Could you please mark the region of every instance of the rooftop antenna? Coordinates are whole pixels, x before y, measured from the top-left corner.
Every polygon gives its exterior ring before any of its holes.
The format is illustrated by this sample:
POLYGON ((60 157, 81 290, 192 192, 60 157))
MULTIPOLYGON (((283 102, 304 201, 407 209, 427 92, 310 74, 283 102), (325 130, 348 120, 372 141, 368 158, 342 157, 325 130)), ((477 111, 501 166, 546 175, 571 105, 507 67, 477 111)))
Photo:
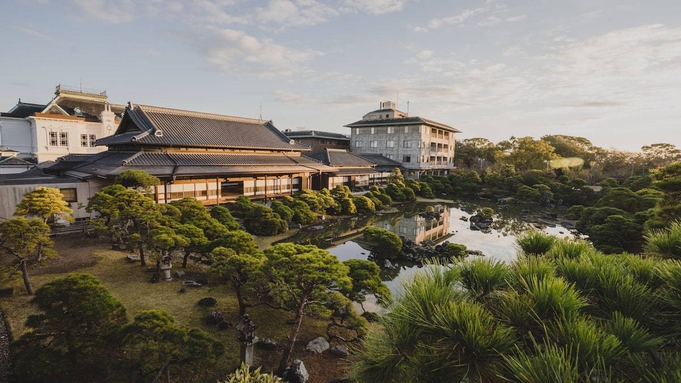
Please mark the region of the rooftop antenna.
POLYGON ((260 110, 259 119, 260 121, 264 120, 262 118, 262 102, 260 102, 260 110))
POLYGON ((408 116, 409 113, 409 105, 410 101, 407 101, 407 111, 406 112, 408 116))

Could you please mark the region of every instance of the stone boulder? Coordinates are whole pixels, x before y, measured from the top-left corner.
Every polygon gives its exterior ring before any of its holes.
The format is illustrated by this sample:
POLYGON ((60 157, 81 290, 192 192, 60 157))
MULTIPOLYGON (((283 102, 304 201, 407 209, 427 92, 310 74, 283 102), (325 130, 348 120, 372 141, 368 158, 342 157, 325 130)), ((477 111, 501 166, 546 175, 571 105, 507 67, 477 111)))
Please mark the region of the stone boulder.
POLYGON ((313 352, 317 354, 320 354, 329 349, 329 344, 327 340, 322 337, 318 337, 307 344, 306 349, 307 350, 313 352))
POLYGON ((348 357, 350 354, 348 347, 347 347, 343 345, 335 345, 329 349, 329 352, 337 356, 342 357, 348 357))
POLYGON ((284 381, 291 383, 306 383, 309 378, 309 374, 306 369, 303 362, 298 359, 293 361, 291 366, 286 369, 283 375, 284 381))

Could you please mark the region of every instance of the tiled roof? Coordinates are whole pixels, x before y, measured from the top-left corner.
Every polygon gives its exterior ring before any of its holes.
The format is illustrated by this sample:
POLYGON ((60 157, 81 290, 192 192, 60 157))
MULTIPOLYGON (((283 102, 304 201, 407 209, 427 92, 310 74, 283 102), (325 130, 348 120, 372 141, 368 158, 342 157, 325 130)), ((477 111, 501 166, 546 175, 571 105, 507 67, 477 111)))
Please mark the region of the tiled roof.
POLYGON ((0 156, 0 165, 5 166, 5 165, 9 166, 12 165, 31 166, 35 166, 36 164, 19 158, 13 157, 4 156, 0 156))
POLYGON ((345 150, 339 149, 331 149, 327 148, 322 152, 320 152, 310 156, 310 157, 318 160, 327 165, 335 167, 371 167, 375 165, 373 163, 362 158, 345 150))
POLYGON ((152 152, 117 152, 109 151, 97 154, 86 160, 66 169, 59 169, 60 164, 66 161, 59 161, 47 170, 65 170, 65 174, 82 178, 95 177, 114 177, 126 170, 144 170, 152 175, 160 177, 201 175, 258 174, 281 174, 293 172, 328 171, 336 170, 312 159, 296 155, 288 155, 280 153, 266 154, 228 154, 206 153, 174 153, 152 152))
POLYGON ((290 138, 321 138, 350 141, 349 137, 343 134, 338 133, 328 132, 313 130, 309 130, 305 131, 288 131, 282 132, 290 138))
POLYGON ((360 120, 350 124, 344 125, 346 127, 363 127, 386 126, 412 125, 419 124, 423 124, 448 130, 456 133, 460 133, 459 130, 448 125, 437 122, 419 117, 402 117, 398 118, 365 120, 360 120))
POLYGON ((79 182, 80 181, 73 178, 56 176, 43 173, 43 171, 37 168, 33 168, 22 173, 8 174, 0 174, 0 185, 6 185, 39 184, 37 185, 79 182))
POLYGON ((276 128, 271 122, 245 118, 164 108, 150 106, 137 105, 127 108, 124 118, 115 134, 97 141, 97 145, 110 145, 127 144, 168 147, 196 147, 288 151, 303 151, 305 147, 294 142, 276 128))
POLYGON ((46 106, 45 104, 40 104, 26 103, 19 101, 15 106, 6 113, 2 113, 3 116, 22 118, 25 118, 34 114, 42 111, 46 106))
POLYGON ((377 165, 381 165, 394 166, 396 167, 401 166, 401 163, 394 160, 388 158, 380 154, 356 154, 360 157, 377 165))

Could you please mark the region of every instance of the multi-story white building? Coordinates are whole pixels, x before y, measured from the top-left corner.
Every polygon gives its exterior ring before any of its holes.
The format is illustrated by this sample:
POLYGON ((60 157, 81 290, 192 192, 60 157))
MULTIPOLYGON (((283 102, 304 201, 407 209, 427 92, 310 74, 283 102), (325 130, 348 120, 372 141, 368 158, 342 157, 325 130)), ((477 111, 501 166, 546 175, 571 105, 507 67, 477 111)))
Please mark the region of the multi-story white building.
POLYGON ((109 104, 106 92, 87 92, 57 86, 54 98, 48 104, 35 104, 20 102, 6 113, 0 113, 0 148, 8 149, 19 152, 16 157, 37 162, 53 161, 62 156, 70 154, 94 154, 107 149, 95 146, 95 140, 113 134, 116 130, 125 106, 109 104))
POLYGON ((407 113, 397 110, 393 101, 382 101, 379 109, 365 114, 361 120, 344 126, 351 128, 350 148, 352 152, 363 154, 381 154, 390 159, 400 162, 405 169, 407 177, 417 178, 422 175, 448 175, 453 167, 453 161, 455 146, 455 139, 454 134, 461 132, 450 126, 420 117, 410 117, 407 113))

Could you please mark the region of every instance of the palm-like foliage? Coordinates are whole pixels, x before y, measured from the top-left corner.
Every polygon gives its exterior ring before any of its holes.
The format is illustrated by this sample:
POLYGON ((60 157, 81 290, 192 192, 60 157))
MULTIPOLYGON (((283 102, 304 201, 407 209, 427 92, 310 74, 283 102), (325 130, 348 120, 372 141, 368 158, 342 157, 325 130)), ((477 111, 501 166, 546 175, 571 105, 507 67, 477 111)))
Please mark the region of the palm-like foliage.
POLYGON ((644 247, 644 251, 649 254, 659 256, 664 258, 681 259, 681 221, 673 221, 668 229, 653 229, 647 232, 644 236, 646 243, 644 247))
POLYGON ((526 254, 545 254, 551 249, 556 242, 556 237, 536 230, 532 230, 522 235, 517 238, 517 245, 522 252, 526 254))
MULTIPOLYGON (((557 240, 540 251, 527 245, 516 262, 510 265, 482 259, 461 262, 450 266, 433 265, 407 285, 382 323, 372 329, 365 344, 366 350, 356 353, 351 375, 358 382, 580 382, 679 382, 681 375, 681 263, 631 254, 604 255, 582 241, 557 240)), ((530 243, 549 243, 543 235, 535 235, 530 243)))

